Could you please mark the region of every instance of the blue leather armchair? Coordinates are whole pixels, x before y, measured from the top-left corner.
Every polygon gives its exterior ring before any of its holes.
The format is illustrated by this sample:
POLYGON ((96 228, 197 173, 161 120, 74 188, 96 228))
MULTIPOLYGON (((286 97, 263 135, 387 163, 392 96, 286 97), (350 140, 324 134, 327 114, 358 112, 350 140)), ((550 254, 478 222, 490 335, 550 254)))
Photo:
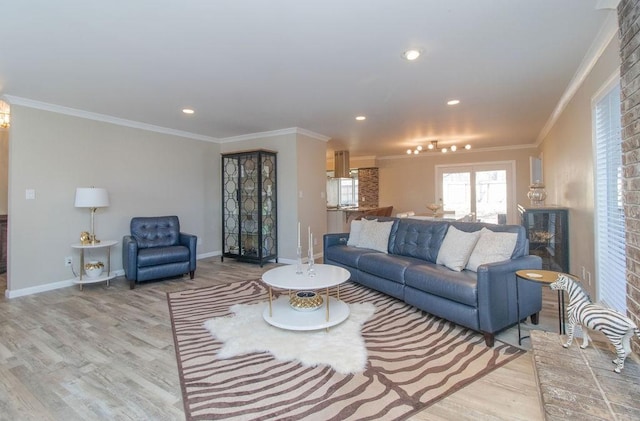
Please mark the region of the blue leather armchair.
POLYGON ((130 234, 123 237, 123 264, 126 278, 130 281, 130 289, 135 288, 135 283, 155 279, 179 276, 188 273, 193 280, 196 267, 196 254, 197 236, 180 232, 179 220, 177 216, 162 216, 160 217, 134 217, 130 223, 130 234))

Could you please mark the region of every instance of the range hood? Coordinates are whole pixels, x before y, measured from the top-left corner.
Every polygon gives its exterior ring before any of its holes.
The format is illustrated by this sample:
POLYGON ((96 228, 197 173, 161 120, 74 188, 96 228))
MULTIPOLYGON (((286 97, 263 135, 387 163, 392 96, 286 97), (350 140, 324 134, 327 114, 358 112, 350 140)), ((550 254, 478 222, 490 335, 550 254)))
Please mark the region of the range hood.
POLYGON ((334 155, 334 178, 350 178, 350 170, 349 155, 349 151, 336 151, 334 155))

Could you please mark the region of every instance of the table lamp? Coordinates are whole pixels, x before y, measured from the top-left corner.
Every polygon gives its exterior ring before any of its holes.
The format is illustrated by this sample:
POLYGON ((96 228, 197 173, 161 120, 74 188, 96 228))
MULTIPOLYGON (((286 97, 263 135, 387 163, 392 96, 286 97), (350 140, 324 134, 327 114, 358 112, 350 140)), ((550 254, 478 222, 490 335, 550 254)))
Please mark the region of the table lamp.
POLYGON ((94 215, 98 207, 99 208, 109 206, 109 198, 106 189, 102 188, 88 187, 90 188, 77 188, 75 196, 75 207, 88 208, 90 209, 91 219, 91 230, 88 243, 93 244, 99 243, 100 241, 96 239, 94 228, 94 215))

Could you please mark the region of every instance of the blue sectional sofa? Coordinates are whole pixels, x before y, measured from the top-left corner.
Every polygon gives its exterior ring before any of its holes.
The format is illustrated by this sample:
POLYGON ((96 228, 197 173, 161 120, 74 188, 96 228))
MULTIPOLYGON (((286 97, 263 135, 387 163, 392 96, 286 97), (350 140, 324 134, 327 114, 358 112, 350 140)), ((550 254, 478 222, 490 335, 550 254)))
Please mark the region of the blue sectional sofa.
MULTIPOLYGON (((455 323, 483 333, 487 346, 493 347, 495 334, 517 322, 516 280, 515 271, 523 269, 540 269, 542 264, 540 257, 529 255, 529 247, 524 228, 518 225, 498 225, 475 222, 435 221, 378 217, 378 221, 394 221, 388 239, 388 253, 347 245, 349 233, 325 234, 323 240, 324 263, 340 266, 350 271, 351 280, 399 299, 424 311, 455 323), (511 258, 503 261, 478 265, 477 271, 465 270, 455 271, 436 263, 439 251, 450 226, 467 233, 480 230, 484 227, 494 232, 517 233, 517 238, 511 258)), ((537 323, 542 304, 542 294, 540 285, 529 282, 519 282, 520 314, 523 319, 531 315, 532 322, 537 323)))

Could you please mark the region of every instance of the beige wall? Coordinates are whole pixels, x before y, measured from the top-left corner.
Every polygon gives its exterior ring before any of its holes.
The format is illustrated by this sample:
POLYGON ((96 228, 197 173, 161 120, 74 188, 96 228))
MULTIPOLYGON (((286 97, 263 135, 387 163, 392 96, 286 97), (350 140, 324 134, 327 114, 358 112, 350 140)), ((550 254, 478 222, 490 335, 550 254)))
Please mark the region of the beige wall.
MULTIPOLYGON (((350 168, 354 169, 357 168, 363 168, 376 167, 377 163, 376 158, 371 156, 362 157, 354 156, 350 156, 350 168)), ((326 171, 334 171, 334 157, 332 156, 326 159, 325 167, 326 171)))
MULTIPOLYGON (((434 153, 427 153, 417 156, 378 160, 380 183, 380 206, 394 206, 394 214, 398 212, 413 211, 417 213, 427 213, 427 204, 439 202, 436 193, 435 166, 503 161, 515 161, 516 167, 516 203, 529 203, 527 195, 529 184, 529 156, 537 156, 536 148, 519 149, 495 151, 476 151, 444 154, 434 153)), ((510 222, 519 223, 515 220, 510 222)))
MULTIPOLYGON (((64 257, 73 255, 77 271, 79 256, 69 246, 78 241, 80 232, 90 228, 89 210, 74 207, 75 187, 93 186, 106 188, 110 195, 111 206, 96 212, 96 233, 98 238, 120 240, 129 232, 130 217, 174 214, 179 215, 183 231, 199 236, 198 254, 212 254, 220 249, 220 219, 219 144, 136 129, 14 105, 12 109, 11 143, 9 177, 9 249, 8 296, 14 291, 37 287, 74 278, 71 271, 64 266, 64 257), (25 189, 35 189, 36 200, 25 200, 25 189)), ((112 249, 112 269, 122 269, 121 243, 112 249)))
POLYGON ((569 229, 570 271, 581 277, 583 267, 592 274, 593 283, 587 286, 592 296, 596 298, 594 255, 594 186, 591 100, 594 96, 618 69, 620 64, 618 38, 614 37, 592 70, 544 139, 541 148, 543 155, 543 171, 548 197, 547 201, 569 208, 569 229))
MULTIPOLYGON (((76 187, 92 186, 103 187, 109 191, 111 206, 96 212, 96 233, 98 238, 120 240, 127 234, 131 216, 176 214, 180 217, 182 230, 199 236, 198 256, 215 256, 221 252, 220 153, 260 148, 278 151, 278 192, 279 254, 284 262, 295 262, 297 220, 305 227, 311 226, 317 241, 316 255, 321 253, 322 234, 326 232, 325 203, 325 166, 326 142, 301 134, 281 135, 220 144, 121 126, 17 105, 12 105, 12 117, 10 161, 8 180, 9 243, 7 296, 16 296, 64 286, 73 278, 72 271, 64 266, 64 256, 73 256, 76 272, 79 265, 79 255, 69 245, 78 242, 79 232, 89 229, 89 210, 73 207, 76 187), (35 189, 36 200, 25 200, 25 189, 35 189)), ((121 248, 119 244, 112 249, 112 270, 122 270, 121 248)), ((305 228, 302 233, 305 253, 307 236, 305 228)))
MULTIPOLYGON (((302 227, 311 227, 314 239, 313 251, 316 256, 322 255, 322 235, 327 233, 326 202, 326 175, 325 168, 326 142, 299 135, 297 143, 298 147, 297 155, 298 193, 302 191, 302 198, 298 195, 298 217, 302 227)), ((304 240, 307 236, 306 231, 300 235, 304 256, 308 245, 304 240)))
POLYGON ((0 215, 7 214, 8 208, 8 174, 9 152, 9 129, 0 129, 0 215))
POLYGON ((326 189, 325 161, 326 157, 326 142, 299 134, 292 133, 261 137, 246 140, 226 142, 221 145, 221 152, 226 153, 249 150, 264 149, 277 151, 278 249, 279 259, 286 263, 294 263, 296 258, 297 221, 302 225, 301 239, 304 257, 307 252, 307 229, 309 225, 318 241, 318 247, 313 249, 315 254, 321 253, 321 235, 326 232, 326 200, 324 196, 326 189))

